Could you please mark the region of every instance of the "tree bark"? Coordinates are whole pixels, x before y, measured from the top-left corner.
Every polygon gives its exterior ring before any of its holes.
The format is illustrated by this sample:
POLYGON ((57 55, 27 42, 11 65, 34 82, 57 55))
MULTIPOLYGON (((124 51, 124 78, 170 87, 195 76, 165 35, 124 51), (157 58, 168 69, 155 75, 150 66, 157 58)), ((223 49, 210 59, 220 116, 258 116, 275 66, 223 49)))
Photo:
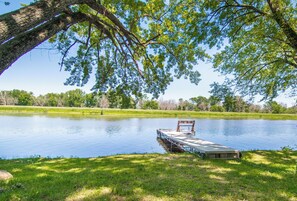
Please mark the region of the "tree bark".
POLYGON ((296 50, 297 52, 297 33, 286 20, 283 15, 281 11, 281 9, 278 0, 267 0, 268 3, 274 19, 278 24, 286 36, 289 42, 290 46, 296 50))
POLYGON ((0 44, 23 32, 33 28, 59 14, 69 6, 76 4, 81 4, 87 2, 92 2, 92 0, 42 0, 20 9, 0 16, 0 44))
POLYGON ((51 20, 35 29, 32 30, 19 35, 16 37, 0 46, 0 75, 13 63, 19 58, 26 53, 30 51, 37 46, 43 42, 47 40, 58 32, 66 29, 70 26, 80 21, 84 20, 83 16, 78 13, 72 16, 68 15, 62 15, 51 20))
POLYGON ((51 37, 60 31, 80 21, 88 21, 94 25, 106 35, 112 40, 115 46, 117 45, 111 33, 107 27, 111 28, 115 32, 122 32, 124 37, 129 41, 130 46, 132 46, 132 42, 138 44, 139 41, 136 36, 129 32, 113 13, 109 12, 104 6, 94 0, 42 0, 28 6, 12 12, 0 16, 0 75, 20 57, 51 37), (105 22, 96 16, 90 14, 76 13, 72 13, 68 6, 75 4, 85 4, 98 13, 108 18, 111 22, 105 22))

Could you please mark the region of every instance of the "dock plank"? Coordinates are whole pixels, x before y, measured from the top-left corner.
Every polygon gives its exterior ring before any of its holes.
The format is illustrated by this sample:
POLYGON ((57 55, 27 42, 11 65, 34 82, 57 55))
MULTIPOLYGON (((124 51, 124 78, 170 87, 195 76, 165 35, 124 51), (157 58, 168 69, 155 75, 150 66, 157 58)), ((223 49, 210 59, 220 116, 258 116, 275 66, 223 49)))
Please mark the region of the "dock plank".
POLYGON ((224 145, 219 144, 201 139, 193 137, 193 136, 185 133, 172 130, 164 129, 158 129, 157 131, 158 135, 160 138, 168 141, 178 146, 185 151, 197 153, 203 157, 214 158, 222 158, 229 159, 240 158, 240 154, 241 155, 239 151, 224 145))

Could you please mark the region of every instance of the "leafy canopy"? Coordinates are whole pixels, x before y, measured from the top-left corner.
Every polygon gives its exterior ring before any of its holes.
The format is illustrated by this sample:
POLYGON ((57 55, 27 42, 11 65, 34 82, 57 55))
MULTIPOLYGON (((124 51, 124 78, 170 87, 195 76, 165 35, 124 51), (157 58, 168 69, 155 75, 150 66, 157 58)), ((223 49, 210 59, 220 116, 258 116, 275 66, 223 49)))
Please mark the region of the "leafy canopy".
POLYGON ((232 75, 226 80, 226 84, 235 86, 243 95, 249 95, 253 96, 257 94, 262 95, 264 99, 270 99, 275 97, 286 90, 290 90, 292 96, 296 95, 297 85, 297 15, 297 2, 293 0, 284 0, 280 1, 274 0, 261 1, 247 0, 225 0, 217 1, 205 0, 193 7, 193 10, 199 10, 196 14, 196 21, 191 23, 192 20, 189 21, 189 31, 195 39, 196 43, 205 44, 210 48, 216 47, 222 50, 215 54, 213 60, 214 68, 218 71, 226 75, 232 75))
MULTIPOLYGON (((105 92, 111 89, 118 91, 125 94, 132 94, 136 96, 141 96, 143 92, 152 94, 155 97, 164 92, 169 83, 173 81, 174 77, 179 78, 183 77, 190 79, 191 82, 197 84, 200 80, 200 73, 192 69, 196 65, 198 60, 206 56, 203 49, 196 45, 192 40, 191 35, 184 34, 187 27, 183 18, 183 13, 189 11, 180 5, 181 2, 176 0, 165 2, 162 0, 151 0, 147 1, 131 0, 126 0, 122 1, 118 0, 102 0, 101 4, 114 14, 118 19, 132 34, 132 38, 127 38, 112 25, 109 20, 103 16, 100 20, 107 31, 98 30, 94 24, 88 22, 84 22, 71 26, 68 30, 57 34, 51 41, 55 43, 58 49, 63 55, 61 63, 65 70, 70 72, 70 77, 67 79, 66 84, 82 86, 88 82, 92 73, 95 74, 96 82, 92 90, 105 92), (72 52, 70 48, 77 49, 77 52, 72 52)), ((71 7, 72 11, 96 15, 96 12, 86 5, 71 7)))
MULTIPOLYGON (((198 85, 200 74, 192 69, 199 59, 207 59, 211 57, 205 53, 204 48, 217 48, 221 50, 211 59, 216 70, 231 77, 225 81, 236 87, 244 95, 262 95, 264 99, 272 99, 287 90, 291 90, 291 95, 296 95, 297 85, 296 79, 297 71, 297 2, 293 0, 268 0, 264 1, 244 0, 222 0, 218 1, 206 0, 149 0, 145 1, 137 0, 103 0, 99 1, 91 0, 73 0, 73 3, 60 13, 54 16, 54 20, 61 20, 65 17, 72 17, 76 23, 55 35, 51 40, 62 54, 61 67, 70 72, 70 76, 67 80, 66 84, 82 86, 87 83, 93 73, 96 80, 93 90, 106 92, 112 89, 120 93, 140 96, 144 93, 151 93, 155 97, 164 92, 169 83, 173 81, 174 77, 179 78, 184 77, 198 85)), ((40 28, 52 21, 41 23, 40 28)), ((11 43, 17 36, 5 43, 11 43)), ((48 0, 41 0, 37 2, 50 1, 48 0)))

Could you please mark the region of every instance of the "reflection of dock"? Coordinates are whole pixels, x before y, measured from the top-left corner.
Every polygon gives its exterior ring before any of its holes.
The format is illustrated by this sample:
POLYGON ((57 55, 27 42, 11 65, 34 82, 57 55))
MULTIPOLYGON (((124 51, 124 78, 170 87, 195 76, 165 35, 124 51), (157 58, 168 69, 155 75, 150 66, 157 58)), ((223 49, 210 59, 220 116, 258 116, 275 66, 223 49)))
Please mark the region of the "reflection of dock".
POLYGON ((164 129, 158 129, 157 132, 158 137, 163 143, 159 142, 164 148, 166 145, 166 151, 174 152, 177 151, 184 151, 199 154, 203 158, 214 158, 229 159, 233 159, 240 158, 241 156, 240 152, 229 147, 200 139, 193 137, 193 133, 185 132, 180 132, 172 130, 164 129))
POLYGON ((158 143, 162 146, 167 153, 174 153, 179 152, 183 152, 185 151, 179 148, 179 147, 172 143, 170 143, 170 142, 160 138, 161 137, 157 137, 157 139, 158 143))

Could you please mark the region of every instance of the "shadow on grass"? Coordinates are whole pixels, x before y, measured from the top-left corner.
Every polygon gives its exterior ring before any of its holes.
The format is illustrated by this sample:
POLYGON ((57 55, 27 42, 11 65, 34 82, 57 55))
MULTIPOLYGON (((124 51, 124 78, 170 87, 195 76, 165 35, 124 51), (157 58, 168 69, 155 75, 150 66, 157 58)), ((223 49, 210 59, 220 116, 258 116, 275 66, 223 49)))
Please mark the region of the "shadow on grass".
POLYGON ((100 158, 80 159, 44 159, 40 158, 30 159, 0 160, 0 167, 11 172, 15 176, 12 180, 5 182, 0 182, 0 200, 297 200, 296 194, 297 190, 296 164, 297 152, 291 152, 286 154, 282 152, 257 151, 244 153, 243 160, 202 160, 196 156, 188 154, 171 154, 121 155, 100 158))

